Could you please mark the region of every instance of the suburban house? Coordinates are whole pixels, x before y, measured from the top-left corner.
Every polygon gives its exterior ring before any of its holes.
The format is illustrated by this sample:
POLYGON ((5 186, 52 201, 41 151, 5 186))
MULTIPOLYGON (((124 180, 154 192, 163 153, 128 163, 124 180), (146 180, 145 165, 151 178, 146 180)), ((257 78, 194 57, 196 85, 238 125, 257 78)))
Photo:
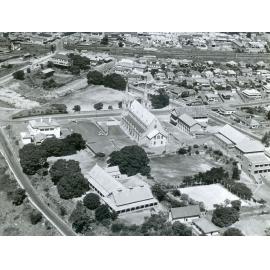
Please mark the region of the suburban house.
POLYGON ((47 78, 53 76, 53 75, 55 71, 51 68, 47 68, 47 69, 40 71, 42 72, 42 76, 43 78, 47 78))
POLYGON ((220 98, 219 97, 217 94, 213 94, 209 93, 210 94, 206 94, 205 96, 208 102, 213 103, 214 102, 218 102, 220 98))
POLYGON ((91 188, 100 195, 102 200, 109 206, 109 208, 119 214, 122 214, 136 211, 151 208, 158 205, 157 200, 153 196, 150 188, 147 183, 146 183, 140 179, 134 179, 134 177, 122 177, 116 178, 112 173, 105 170, 96 164, 89 172, 85 175, 89 182, 91 188))
POLYGON ((140 145, 145 145, 149 147, 166 146, 168 139, 168 135, 163 128, 159 120, 146 108, 135 99, 122 114, 121 121, 120 125, 124 132, 127 134, 140 145))
POLYGON ((46 136, 47 137, 53 137, 60 138, 61 134, 61 132, 60 125, 55 121, 51 119, 52 118, 46 119, 41 118, 38 120, 30 120, 29 123, 27 127, 30 134, 30 136, 34 137, 40 134, 42 134, 46 136))
POLYGON ((173 208, 171 208, 169 215, 169 221, 173 222, 178 221, 182 223, 189 223, 195 220, 195 219, 199 219, 201 217, 201 213, 199 205, 189 205, 189 206, 173 208))
POLYGON ((68 56, 63 54, 57 54, 53 56, 51 60, 52 61, 54 65, 66 67, 70 67, 71 66, 71 62, 68 56))
POLYGON ((234 111, 231 116, 231 118, 235 120, 235 121, 240 123, 250 128, 255 129, 253 128, 258 128, 260 125, 260 123, 252 117, 254 116, 250 114, 242 111, 234 111))
POLYGON ((228 106, 221 106, 218 110, 219 113, 224 116, 228 116, 232 115, 235 111, 236 110, 228 106))
POLYGON ((216 236, 219 235, 220 228, 215 225, 210 221, 207 218, 203 217, 202 218, 194 220, 193 221, 193 227, 195 231, 198 235, 212 236, 216 236))

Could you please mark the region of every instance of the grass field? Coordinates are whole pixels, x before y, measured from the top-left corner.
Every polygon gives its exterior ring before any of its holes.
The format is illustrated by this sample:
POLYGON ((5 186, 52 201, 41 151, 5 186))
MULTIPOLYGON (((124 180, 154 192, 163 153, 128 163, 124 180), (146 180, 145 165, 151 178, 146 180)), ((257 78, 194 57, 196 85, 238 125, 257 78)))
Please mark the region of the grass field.
POLYGON ((109 104, 110 105, 114 107, 112 108, 118 108, 118 102, 122 101, 124 97, 124 93, 123 92, 102 86, 90 86, 80 91, 67 96, 62 98, 57 99, 57 103, 62 103, 66 104, 69 111, 71 111, 74 106, 75 105, 79 105, 81 106, 81 110, 84 111, 95 110, 93 106, 95 104, 99 102, 103 102, 103 109, 108 109, 109 104))
POLYGON ((154 157, 150 159, 151 175, 159 182, 163 183, 179 185, 182 181, 184 176, 188 176, 193 175, 199 172, 203 172, 208 170, 214 167, 218 167, 219 165, 218 163, 206 158, 204 155, 193 155, 191 156, 173 155, 162 157, 154 157))
MULTIPOLYGON (((203 202, 207 210, 213 210, 215 204, 220 204, 224 203, 225 200, 240 200, 239 197, 233 194, 223 187, 222 185, 218 184, 211 184, 213 185, 208 185, 198 186, 183 188, 180 189, 181 193, 187 194, 191 198, 197 201, 202 202, 203 202)), ((245 201, 241 200, 242 202, 242 206, 248 206, 248 205, 245 201)))
POLYGON ((131 145, 135 144, 121 129, 119 126, 110 126, 108 130, 108 136, 103 135, 97 135, 100 133, 100 129, 92 122, 88 120, 83 120, 76 123, 71 122, 66 124, 66 127, 71 129, 75 132, 80 133, 90 146, 95 152, 102 152, 106 154, 106 155, 110 154, 113 150, 118 150, 127 145, 131 145))

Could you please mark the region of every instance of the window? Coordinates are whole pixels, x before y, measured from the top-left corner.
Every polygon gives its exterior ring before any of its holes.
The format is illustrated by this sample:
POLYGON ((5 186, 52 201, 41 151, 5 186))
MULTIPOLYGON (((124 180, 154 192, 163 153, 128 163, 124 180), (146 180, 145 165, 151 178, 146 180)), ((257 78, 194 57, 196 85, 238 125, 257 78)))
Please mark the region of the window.
POLYGON ((161 136, 157 135, 157 139, 160 139, 160 137, 161 136))
POLYGON ((161 144, 163 144, 163 141, 161 141, 161 144))

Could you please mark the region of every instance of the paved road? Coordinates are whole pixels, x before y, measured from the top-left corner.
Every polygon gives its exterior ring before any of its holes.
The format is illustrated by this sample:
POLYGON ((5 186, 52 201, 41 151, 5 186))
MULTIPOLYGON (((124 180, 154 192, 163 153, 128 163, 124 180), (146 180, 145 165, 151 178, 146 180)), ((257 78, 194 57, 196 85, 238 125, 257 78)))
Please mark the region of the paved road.
POLYGON ((74 236, 76 235, 74 231, 53 211, 41 200, 32 185, 28 177, 23 173, 20 165, 6 137, 1 127, 0 132, 0 150, 7 162, 18 183, 19 183, 22 188, 24 188, 27 193, 28 197, 31 202, 43 215, 62 235, 70 236, 74 236))

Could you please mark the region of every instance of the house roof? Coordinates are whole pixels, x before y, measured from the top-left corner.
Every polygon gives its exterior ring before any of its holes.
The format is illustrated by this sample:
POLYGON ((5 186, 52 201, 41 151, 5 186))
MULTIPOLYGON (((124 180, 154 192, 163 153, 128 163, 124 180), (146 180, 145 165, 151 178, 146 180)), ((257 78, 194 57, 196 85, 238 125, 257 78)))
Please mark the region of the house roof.
POLYGON ((210 221, 206 218, 199 218, 201 219, 194 220, 193 223, 205 234, 216 232, 217 232, 221 229, 215 225, 210 221))
POLYGON ((270 158, 266 155, 263 153, 253 153, 251 154, 245 154, 244 156, 248 158, 250 162, 255 163, 268 163, 270 162, 270 158))
POLYGON ((136 121, 136 117, 135 119, 131 114, 129 114, 123 117, 127 122, 131 123, 131 125, 133 125, 139 133, 144 133, 146 129, 146 127, 145 127, 138 121, 136 121))
POLYGON ((151 139, 157 135, 159 134, 163 134, 159 131, 160 130, 154 129, 152 131, 148 133, 147 137, 150 139, 151 139))
POLYGON ((155 118, 155 116, 150 112, 136 100, 134 100, 131 105, 129 110, 139 119, 148 127, 152 122, 155 118))
POLYGON ((113 177, 107 172, 100 167, 100 166, 96 164, 90 171, 90 172, 86 174, 86 178, 87 177, 89 182, 94 186, 105 196, 106 196, 113 192, 114 191, 123 189, 123 186, 113 177))
POLYGON ((55 127, 59 127, 59 125, 55 120, 48 118, 50 119, 46 119, 40 118, 40 120, 30 120, 29 123, 30 124, 32 128, 38 128, 55 127))
POLYGON ((63 54, 57 54, 52 57, 56 59, 60 59, 64 60, 69 61, 69 57, 67 55, 63 54))
POLYGON ((208 117, 208 113, 207 109, 203 106, 199 106, 193 107, 187 106, 185 107, 178 107, 173 110, 174 112, 175 110, 176 115, 179 116, 186 113, 187 114, 193 118, 200 117, 200 118, 204 117, 208 117))
POLYGON ((190 127, 195 126, 193 125, 200 124, 190 116, 189 115, 184 113, 185 114, 183 114, 179 117, 179 121, 180 120, 190 127))
POLYGON ((176 219, 192 217, 200 216, 200 209, 199 205, 190 205, 190 206, 174 208, 171 208, 172 219, 176 219))
POLYGON ((44 70, 43 69, 42 73, 45 74, 52 72, 53 72, 55 71, 51 68, 48 68, 44 70))
POLYGON ((120 206, 129 204, 142 201, 153 199, 153 196, 151 191, 149 187, 147 186, 136 186, 138 187, 126 188, 122 189, 124 190, 114 191, 112 195, 116 206, 120 206))

